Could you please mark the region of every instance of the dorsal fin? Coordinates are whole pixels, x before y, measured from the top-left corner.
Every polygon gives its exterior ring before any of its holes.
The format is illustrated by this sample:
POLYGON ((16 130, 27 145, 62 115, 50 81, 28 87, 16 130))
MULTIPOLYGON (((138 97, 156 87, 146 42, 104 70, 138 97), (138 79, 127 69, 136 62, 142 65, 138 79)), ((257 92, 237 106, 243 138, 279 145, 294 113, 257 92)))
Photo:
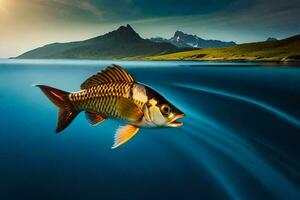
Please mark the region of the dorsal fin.
POLYGON ((134 82, 134 78, 126 71, 121 67, 113 64, 113 65, 108 67, 87 79, 86 81, 81 84, 81 89, 85 89, 96 86, 102 84, 106 83, 119 82, 134 82))

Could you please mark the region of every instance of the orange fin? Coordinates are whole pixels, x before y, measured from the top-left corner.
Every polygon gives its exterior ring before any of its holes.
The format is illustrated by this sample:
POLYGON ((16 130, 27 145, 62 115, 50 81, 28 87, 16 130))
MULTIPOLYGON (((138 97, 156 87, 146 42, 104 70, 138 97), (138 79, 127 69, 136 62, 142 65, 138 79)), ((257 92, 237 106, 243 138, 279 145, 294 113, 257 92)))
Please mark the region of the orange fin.
POLYGON ((68 126, 78 114, 81 111, 76 110, 76 109, 70 101, 68 97, 69 93, 64 91, 60 90, 47 86, 41 85, 37 85, 42 91, 49 99, 51 101, 57 106, 59 110, 58 115, 58 122, 56 130, 56 133, 60 132, 68 126))
POLYGON ((116 135, 115 133, 114 143, 112 147, 112 149, 114 149, 125 143, 129 140, 139 131, 139 127, 133 126, 135 125, 127 124, 129 125, 119 127, 117 130, 116 135))
POLYGON ((100 114, 96 112, 94 112, 86 111, 85 114, 86 114, 86 118, 87 118, 90 124, 95 126, 100 124, 101 123, 105 120, 105 117, 104 117, 100 114))

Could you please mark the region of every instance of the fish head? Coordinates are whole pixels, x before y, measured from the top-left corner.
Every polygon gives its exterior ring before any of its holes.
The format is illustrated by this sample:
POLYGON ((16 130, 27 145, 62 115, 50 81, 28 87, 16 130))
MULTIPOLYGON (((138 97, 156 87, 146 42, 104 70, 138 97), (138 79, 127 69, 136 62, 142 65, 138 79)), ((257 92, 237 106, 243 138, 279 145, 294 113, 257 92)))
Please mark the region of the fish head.
POLYGON ((146 106, 144 112, 145 117, 147 118, 146 121, 151 121, 152 125, 156 127, 178 127, 183 125, 183 123, 178 121, 177 120, 184 117, 185 116, 183 112, 181 111, 175 106, 167 100, 161 95, 157 92, 151 88, 150 87, 148 91, 147 89, 148 100, 145 106, 146 106))

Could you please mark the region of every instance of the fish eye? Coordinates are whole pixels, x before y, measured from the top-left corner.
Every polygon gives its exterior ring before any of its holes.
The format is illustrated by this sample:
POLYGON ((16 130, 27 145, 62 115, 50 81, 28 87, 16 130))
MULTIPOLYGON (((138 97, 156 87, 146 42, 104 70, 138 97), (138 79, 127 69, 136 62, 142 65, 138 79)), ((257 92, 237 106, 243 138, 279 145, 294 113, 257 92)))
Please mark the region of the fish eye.
POLYGON ((170 106, 166 105, 168 104, 163 104, 161 108, 162 113, 167 115, 168 114, 172 111, 171 110, 170 106))

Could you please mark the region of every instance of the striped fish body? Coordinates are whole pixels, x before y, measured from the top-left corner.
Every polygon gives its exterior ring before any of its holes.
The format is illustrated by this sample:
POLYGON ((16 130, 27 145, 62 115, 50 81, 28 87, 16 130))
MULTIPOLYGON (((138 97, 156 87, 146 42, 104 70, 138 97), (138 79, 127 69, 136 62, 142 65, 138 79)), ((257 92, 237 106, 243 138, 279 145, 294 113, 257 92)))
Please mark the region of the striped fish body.
POLYGON ((126 113, 124 116, 124 107, 131 103, 133 104, 128 108, 133 110, 132 105, 136 106, 141 110, 148 99, 146 93, 146 87, 138 83, 116 82, 114 83, 108 83, 99 85, 77 92, 69 94, 69 99, 77 110, 84 111, 94 112, 98 113, 107 118, 114 118, 128 121, 133 122, 137 119, 127 118, 126 113), (124 106, 124 100, 126 102, 124 106))
POLYGON ((177 127, 183 124, 175 121, 185 115, 157 92, 151 88, 135 81, 133 77, 121 67, 116 65, 113 65, 92 76, 82 83, 80 87, 81 91, 71 93, 44 85, 37 85, 43 92, 58 108, 58 121, 56 131, 58 133, 65 129, 75 118, 81 111, 85 111, 89 123, 93 125, 98 125, 109 118, 113 118, 123 120, 128 122, 128 124, 117 129, 114 142, 112 148, 116 148, 128 141, 138 132, 141 127, 151 128, 152 127, 177 127))

